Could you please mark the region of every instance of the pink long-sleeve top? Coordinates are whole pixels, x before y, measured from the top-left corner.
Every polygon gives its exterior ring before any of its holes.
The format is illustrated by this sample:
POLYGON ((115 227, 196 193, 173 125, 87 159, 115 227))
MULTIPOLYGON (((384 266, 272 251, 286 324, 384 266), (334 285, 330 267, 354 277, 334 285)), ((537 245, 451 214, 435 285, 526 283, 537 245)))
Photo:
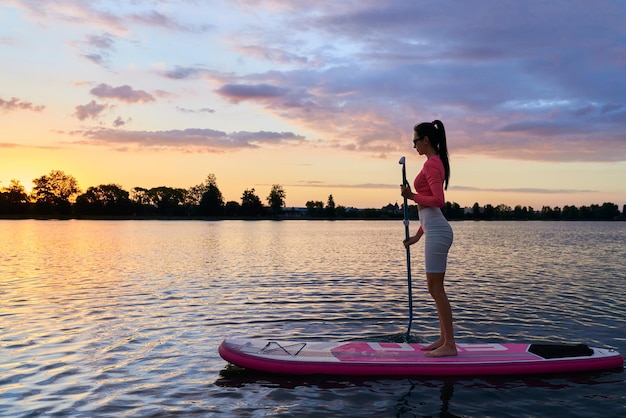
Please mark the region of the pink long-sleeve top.
POLYGON ((416 177, 414 181, 414 188, 416 192, 414 196, 414 201, 419 204, 430 207, 437 207, 441 208, 445 206, 445 201, 443 185, 445 177, 445 169, 443 163, 438 155, 434 155, 427 159, 422 169, 416 177))

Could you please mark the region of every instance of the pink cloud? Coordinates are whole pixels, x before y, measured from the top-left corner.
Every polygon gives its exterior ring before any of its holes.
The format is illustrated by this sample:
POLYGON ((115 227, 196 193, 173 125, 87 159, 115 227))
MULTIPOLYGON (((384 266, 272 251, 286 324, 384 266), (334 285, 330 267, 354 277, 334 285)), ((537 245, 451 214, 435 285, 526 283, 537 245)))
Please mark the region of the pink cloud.
POLYGON ((251 84, 227 84, 215 91, 220 95, 235 103, 246 100, 255 100, 272 99, 284 96, 289 91, 285 88, 277 87, 273 85, 265 84, 249 85, 251 84))
POLYGON ((248 57, 250 57, 267 60, 273 62, 283 64, 290 64, 295 63, 304 65, 309 63, 309 58, 306 56, 293 53, 282 49, 252 45, 247 45, 236 48, 248 57))
POLYGON ((76 110, 74 114, 80 121, 90 118, 95 120, 102 112, 108 108, 108 105, 99 104, 93 100, 91 102, 85 105, 80 105, 76 106, 76 110))
POLYGON ((184 22, 180 22, 170 16, 154 10, 148 10, 132 13, 126 13, 121 10, 112 10, 106 4, 102 5, 88 1, 80 1, 62 2, 58 1, 40 2, 35 2, 28 0, 16 1, 22 7, 27 10, 34 19, 50 21, 54 19, 62 22, 77 23, 85 23, 91 26, 122 34, 128 33, 136 23, 147 27, 164 28, 174 31, 194 33, 200 33, 210 30, 214 26, 209 24, 197 25, 192 25, 184 22))
POLYGON ((0 97, 0 109, 7 111, 22 110, 26 110, 39 112, 46 108, 42 105, 35 105, 31 102, 23 101, 15 97, 14 97, 9 100, 4 100, 0 97))
POLYGON ((118 116, 113 122, 113 126, 116 127, 120 127, 126 125, 126 124, 131 122, 132 120, 133 119, 129 118, 126 120, 118 116))
POLYGON ((90 93, 96 97, 113 99, 128 103, 147 102, 155 101, 154 96, 142 90, 134 90, 130 85, 124 85, 117 87, 113 87, 107 84, 102 83, 90 90, 90 93))
POLYGON ((78 143, 102 146, 109 146, 119 148, 122 144, 125 148, 132 146, 156 149, 172 148, 182 150, 201 150, 207 152, 219 153, 231 150, 259 147, 263 145, 280 145, 300 143, 306 139, 304 137, 290 132, 272 132, 262 131, 252 132, 242 131, 229 133, 212 129, 190 128, 181 130, 153 131, 132 131, 117 129, 107 129, 100 128, 88 130, 71 132, 72 135, 81 136, 85 139, 78 143))

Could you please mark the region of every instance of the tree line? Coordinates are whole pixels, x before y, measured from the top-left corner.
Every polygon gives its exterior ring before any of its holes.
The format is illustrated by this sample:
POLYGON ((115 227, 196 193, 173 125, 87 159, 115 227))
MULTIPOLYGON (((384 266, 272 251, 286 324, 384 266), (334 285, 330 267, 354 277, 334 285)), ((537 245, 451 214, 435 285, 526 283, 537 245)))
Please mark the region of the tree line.
POLYGON ((573 205, 566 205, 562 207, 557 207, 543 206, 539 211, 531 207, 518 205, 513 208, 509 206, 502 204, 495 206, 488 204, 482 207, 476 202, 470 209, 460 208, 457 204, 447 202, 445 206, 442 210, 448 219, 463 220, 463 219, 474 220, 626 220, 626 205, 624 205, 620 214, 618 205, 608 202, 603 203, 602 205, 594 204, 587 206, 577 207, 573 205))
MULTIPOLYGON (((331 194, 326 201, 307 201, 304 208, 285 208, 286 192, 282 185, 275 184, 266 198, 266 206, 253 188, 243 190, 241 201, 225 201, 219 188, 214 174, 209 174, 204 182, 186 189, 162 186, 153 188, 134 187, 130 192, 115 184, 104 184, 89 188, 83 192, 74 177, 55 169, 49 173, 33 180, 32 192, 28 194, 24 186, 17 180, 12 180, 9 186, 0 188, 0 216, 7 218, 159 218, 167 217, 184 218, 266 218, 347 219, 397 219, 403 217, 403 208, 396 203, 377 209, 355 209, 336 204, 331 194)), ((442 210, 449 220, 623 220, 626 213, 626 204, 620 213, 618 206, 612 203, 579 207, 569 206, 551 208, 545 205, 540 211, 524 206, 510 207, 502 204, 495 206, 488 204, 481 207, 477 202, 470 208, 463 208, 455 202, 447 202, 442 210)), ((418 217, 416 205, 410 205, 409 211, 412 220, 418 217)))

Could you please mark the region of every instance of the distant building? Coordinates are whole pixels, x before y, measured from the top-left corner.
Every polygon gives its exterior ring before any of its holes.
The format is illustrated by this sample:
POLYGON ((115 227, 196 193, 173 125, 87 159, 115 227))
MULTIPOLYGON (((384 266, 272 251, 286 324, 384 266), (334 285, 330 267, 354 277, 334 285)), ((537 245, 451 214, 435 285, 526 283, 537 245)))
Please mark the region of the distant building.
POLYGON ((293 207, 289 208, 284 208, 282 212, 283 217, 288 218, 303 218, 307 216, 308 214, 308 209, 305 207, 293 207))
POLYGON ((403 212, 402 211, 400 207, 396 201, 395 205, 390 203, 382 208, 381 210, 385 212, 387 212, 394 215, 399 215, 403 212))

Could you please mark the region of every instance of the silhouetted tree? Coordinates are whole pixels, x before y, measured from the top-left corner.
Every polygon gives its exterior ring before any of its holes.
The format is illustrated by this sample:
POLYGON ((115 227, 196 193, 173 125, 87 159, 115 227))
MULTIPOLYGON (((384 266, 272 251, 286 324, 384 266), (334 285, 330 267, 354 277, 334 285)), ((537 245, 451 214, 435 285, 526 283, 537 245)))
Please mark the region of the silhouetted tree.
POLYGON ((375 209, 371 208, 367 208, 365 209, 361 209, 359 212, 359 218, 368 219, 378 219, 382 218, 387 217, 382 211, 375 209))
POLYGON ((78 214, 91 215, 115 215, 113 216, 129 215, 133 213, 133 204, 129 197, 129 193, 121 188, 121 186, 112 184, 89 187, 85 193, 77 197, 76 202, 76 210, 78 214))
POLYGON ((241 206, 238 202, 234 201, 230 201, 225 204, 224 211, 224 215, 228 217, 236 217, 240 215, 241 213, 241 206))
MULTIPOLYGON (((147 216, 185 216, 200 214, 215 216, 225 215, 229 217, 244 216, 266 216, 268 211, 256 194, 254 189, 246 189, 242 196, 242 204, 232 201, 225 204, 214 174, 209 174, 205 182, 185 190, 165 186, 149 189, 134 187, 130 194, 117 185, 113 184, 91 187, 82 195, 75 179, 61 171, 51 171, 49 175, 35 179, 32 193, 28 195, 18 180, 12 180, 9 187, 0 188, 0 214, 25 215, 33 208, 35 214, 70 216, 73 208, 78 215, 125 215, 133 214, 147 216), (72 206, 74 197, 77 202, 72 206)), ((518 205, 514 209, 501 203, 495 207, 489 204, 481 207, 477 201, 468 213, 455 202, 446 202, 442 210, 447 219, 522 220, 530 219, 551 220, 609 220, 626 219, 626 204, 620 213, 618 205, 608 202, 579 207, 566 205, 562 208, 545 206, 539 211, 518 205)), ((402 211, 394 211, 391 204, 379 209, 354 209, 336 205, 333 196, 329 195, 326 206, 320 201, 308 201, 306 205, 308 218, 402 218, 402 211)), ((266 199, 274 217, 283 212, 286 193, 281 185, 275 184, 266 199)), ((410 219, 418 219, 417 205, 409 205, 410 219)), ((292 209, 287 216, 301 217, 303 212, 292 209)))
POLYGON ((329 195, 327 203, 325 209, 325 215, 329 218, 335 218, 336 216, 336 206, 334 201, 333 194, 329 195))
POLYGON ((270 208, 274 216, 279 216, 281 213, 285 204, 286 193, 280 184, 273 185, 269 195, 267 197, 267 201, 270 208))
POLYGON ((614 220, 618 218, 620 214, 618 206, 616 204, 605 202, 600 207, 598 213, 598 218, 602 220, 614 220))
POLYGON ((202 199, 202 196, 207 192, 210 185, 216 186, 217 184, 216 176, 213 173, 209 174, 204 182, 195 186, 190 187, 187 191, 186 199, 188 204, 195 205, 199 205, 202 199))
POLYGON ((306 205, 307 209, 307 216, 315 218, 324 216, 323 215, 324 207, 323 202, 319 201, 307 201, 306 205))
POLYGON ((155 213, 162 216, 169 216, 184 215, 184 205, 186 193, 185 189, 162 186, 154 188, 148 190, 146 194, 149 200, 149 203, 155 207, 155 213))
POLYGON ((548 219, 552 217, 552 210, 550 206, 543 206, 541 211, 541 215, 542 219, 548 219))
POLYGON ((152 204, 148 195, 148 189, 140 187, 135 187, 131 189, 130 198, 133 205, 133 211, 135 215, 154 215, 155 211, 155 206, 152 204))
POLYGON ((472 207, 472 218, 477 220, 481 218, 481 209, 478 202, 475 202, 472 207))
POLYGON ((528 218, 528 215, 527 208, 520 205, 518 205, 513 209, 513 213, 512 218, 515 220, 523 220, 528 218))
POLYGON ((567 220, 576 220, 580 218, 580 212, 576 206, 570 206, 566 205, 563 207, 562 214, 562 219, 567 220))
POLYGON ((507 220, 511 218, 512 210, 510 207, 504 204, 498 204, 494 209, 494 215, 495 219, 502 220, 507 220))
POLYGON ((32 192, 32 197, 35 202, 35 206, 37 213, 44 214, 52 214, 69 215, 71 212, 71 200, 80 193, 80 189, 76 180, 73 176, 65 174, 63 171, 53 170, 48 174, 33 180, 34 186, 32 192))
POLYGON ((453 203, 449 202, 446 202, 445 207, 444 205, 443 212, 447 219, 463 219, 464 217, 464 212, 463 210, 458 203, 454 202, 453 203))
POLYGON ((243 216, 257 217, 262 215, 264 210, 263 204, 260 199, 255 193, 255 189, 253 188, 251 189, 246 189, 243 193, 242 198, 241 211, 243 216))
POLYGON ((7 187, 3 187, 0 191, 0 213, 9 214, 24 214, 28 212, 29 202, 28 195, 23 185, 20 184, 19 180, 12 179, 10 185, 7 187))
POLYGON ((206 216, 221 216, 224 212, 224 201, 223 196, 217 185, 216 177, 212 174, 210 174, 203 186, 204 190, 200 201, 199 208, 200 214, 206 216))
POLYGON ((493 206, 490 204, 486 204, 483 210, 483 215, 482 217, 487 220, 489 220, 493 219, 495 214, 495 210, 493 206))

